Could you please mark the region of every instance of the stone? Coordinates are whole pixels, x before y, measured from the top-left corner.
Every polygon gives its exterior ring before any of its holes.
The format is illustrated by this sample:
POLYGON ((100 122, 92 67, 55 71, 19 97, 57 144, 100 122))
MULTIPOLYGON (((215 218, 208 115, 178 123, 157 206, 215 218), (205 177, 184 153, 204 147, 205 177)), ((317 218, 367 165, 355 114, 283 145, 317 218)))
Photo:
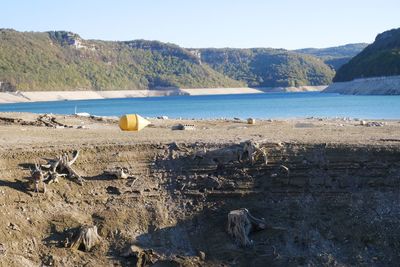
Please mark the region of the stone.
POLYGON ((5 254, 7 250, 4 244, 0 243, 0 256, 5 255, 5 254))
POLYGON ((198 254, 199 258, 203 261, 205 261, 206 256, 205 252, 201 251, 199 251, 198 254))

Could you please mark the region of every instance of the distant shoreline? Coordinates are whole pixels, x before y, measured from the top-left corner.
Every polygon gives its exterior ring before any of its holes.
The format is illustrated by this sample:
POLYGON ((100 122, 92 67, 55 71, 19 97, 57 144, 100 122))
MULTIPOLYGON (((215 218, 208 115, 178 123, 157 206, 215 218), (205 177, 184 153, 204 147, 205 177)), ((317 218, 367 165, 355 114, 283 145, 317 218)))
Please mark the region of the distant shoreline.
POLYGON ((181 89, 153 90, 125 90, 103 91, 28 91, 6 92, 0 92, 0 104, 12 103, 33 102, 55 101, 76 100, 110 99, 113 98, 129 98, 152 97, 166 96, 183 95, 210 95, 233 94, 255 94, 271 92, 296 92, 317 91, 321 91, 327 87, 325 86, 303 86, 299 87, 287 87, 265 88, 249 88, 245 87, 241 88, 215 88, 181 89))
POLYGON ((322 92, 327 93, 336 93, 352 95, 400 95, 400 75, 395 76, 388 76, 376 77, 353 79, 355 80, 344 82, 337 82, 330 85, 322 92))

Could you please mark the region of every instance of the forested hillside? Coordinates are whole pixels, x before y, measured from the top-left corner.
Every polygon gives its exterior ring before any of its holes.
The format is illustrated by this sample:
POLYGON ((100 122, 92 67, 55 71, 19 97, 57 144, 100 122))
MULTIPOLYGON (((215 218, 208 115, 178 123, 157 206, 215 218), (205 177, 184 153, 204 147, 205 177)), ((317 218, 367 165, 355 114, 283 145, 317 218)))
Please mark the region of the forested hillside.
POLYGON ((20 32, 12 30, 0 30, 0 82, 11 84, 18 90, 102 90, 125 89, 147 89, 171 87, 193 88, 204 87, 244 86, 244 83, 233 80, 215 71, 208 66, 200 63, 197 57, 193 55, 187 50, 172 44, 142 40, 122 42, 108 42, 104 41, 84 40, 76 34, 68 32, 46 32, 42 33, 20 32))
POLYGON ((358 78, 374 77, 387 76, 400 75, 400 27, 399 29, 395 29, 384 32, 378 35, 373 43, 365 48, 365 49, 338 70, 334 79, 335 82, 349 81, 358 78))
POLYGON ((324 85, 330 83, 335 72, 316 57, 311 56, 280 49, 268 49, 264 48, 244 49, 233 49, 227 48, 225 49, 200 49, 201 57, 202 62, 209 64, 213 69, 226 75, 233 79, 245 82, 249 86, 264 87, 287 86, 318 85, 324 85))
POLYGON ((115 41, 85 40, 75 33, 62 31, 44 32, 20 32, 9 29, 0 29, 0 90, 101 90, 184 88, 240 87, 246 86, 263 87, 317 85, 329 84, 335 72, 321 60, 313 56, 280 49, 185 49, 173 44, 151 41, 140 40, 128 41, 115 41))
POLYGON ((327 65, 332 66, 336 71, 343 65, 350 61, 350 60, 364 49, 368 44, 366 43, 356 43, 354 44, 349 44, 335 47, 323 48, 309 48, 294 50, 297 52, 301 53, 315 56, 319 58, 324 61, 327 65))

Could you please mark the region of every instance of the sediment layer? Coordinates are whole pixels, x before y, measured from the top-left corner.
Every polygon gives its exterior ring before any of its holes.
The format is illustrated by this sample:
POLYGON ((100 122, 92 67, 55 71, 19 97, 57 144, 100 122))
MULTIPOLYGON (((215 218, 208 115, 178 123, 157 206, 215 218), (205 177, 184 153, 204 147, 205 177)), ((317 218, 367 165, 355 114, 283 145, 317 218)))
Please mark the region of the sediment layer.
POLYGON ((247 125, 245 121, 235 120, 195 121, 152 120, 153 124, 138 133, 120 132, 116 120, 94 117, 2 113, 0 119, 0 169, 2 175, 0 179, 0 266, 37 266, 42 264, 57 266, 127 266, 136 264, 138 258, 126 256, 126 248, 133 244, 146 252, 152 263, 189 266, 227 266, 347 265, 393 265, 398 262, 400 210, 398 206, 400 171, 400 151, 399 122, 389 121, 369 127, 354 120, 332 120, 314 119, 271 121, 256 121, 256 125, 247 125), (35 164, 75 150, 80 150, 79 159, 73 164, 75 169, 86 181, 82 187, 75 178, 60 178, 58 183, 48 184, 46 194, 33 192, 29 169, 35 164), (257 218, 264 218, 268 226, 266 230, 250 234, 251 247, 241 247, 226 233, 227 215, 231 210, 246 208, 257 218), (67 239, 71 230, 83 225, 96 225, 102 241, 89 252, 69 248, 67 239), (240 151, 244 140, 254 140, 267 155, 268 164, 257 158, 253 164, 240 151), (109 171, 124 167, 130 175, 128 179, 116 179, 109 171), (194 131, 175 131, 171 129, 178 123, 194 124, 194 131))
POLYGON ((153 249, 164 260, 206 266, 228 265, 253 266, 300 264, 327 265, 333 262, 350 265, 381 263, 387 265, 398 261, 399 232, 397 225, 400 218, 400 210, 397 205, 400 176, 400 146, 339 145, 288 143, 265 143, 260 146, 268 152, 268 165, 231 160, 229 151, 237 144, 174 143, 169 144, 125 145, 99 145, 82 149, 76 167, 87 181, 83 187, 68 178, 49 186, 46 195, 31 196, 26 182, 29 172, 26 167, 37 157, 52 158, 66 150, 49 147, 30 151, 16 150, 1 153, 2 189, 0 225, 3 229, 0 240, 7 250, 1 257, 3 266, 38 265, 50 257, 58 264, 72 266, 88 263, 93 266, 133 264, 136 259, 121 257, 123 249, 130 244, 153 249), (225 228, 228 211, 245 207, 258 217, 263 217, 271 228, 251 235, 254 245, 250 248, 240 248, 228 235, 225 228), (84 223, 98 225, 103 244, 90 252, 73 251, 63 246, 64 230, 84 223), (117 180, 102 172, 116 166, 126 167, 139 181, 132 186, 132 180, 117 180), (205 252, 206 259, 198 259, 199 251, 205 252), (208 151, 200 157, 195 156, 198 151, 208 151), (282 165, 288 168, 289 172, 282 171, 282 165))

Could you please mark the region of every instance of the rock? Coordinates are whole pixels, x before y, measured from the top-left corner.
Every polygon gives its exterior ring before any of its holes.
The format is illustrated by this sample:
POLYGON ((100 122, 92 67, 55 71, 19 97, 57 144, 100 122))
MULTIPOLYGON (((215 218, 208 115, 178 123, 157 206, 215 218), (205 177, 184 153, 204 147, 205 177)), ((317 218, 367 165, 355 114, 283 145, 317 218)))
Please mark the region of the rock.
POLYGON ((133 265, 137 267, 148 266, 153 266, 153 264, 161 257, 152 250, 150 249, 145 249, 145 250, 135 245, 132 245, 127 248, 121 254, 122 257, 127 257, 125 258, 131 257, 135 257, 137 260, 136 265, 133 265))
POLYGON ((384 126, 384 123, 380 122, 369 122, 365 125, 368 127, 380 127, 384 126))
POLYGON ((195 130, 195 125, 191 124, 178 124, 180 125, 173 126, 172 129, 173 130, 195 130))
POLYGON ((206 256, 205 252, 201 251, 199 251, 198 254, 199 258, 203 261, 205 261, 206 256))
POLYGON ((20 228, 15 224, 10 222, 9 224, 9 228, 16 231, 20 231, 20 228))
POLYGON ((110 186, 109 185, 106 189, 106 192, 109 194, 117 195, 121 195, 122 193, 118 187, 110 186))
POLYGON ((7 250, 4 244, 0 243, 0 256, 5 255, 5 254, 7 250))
POLYGON ((75 113, 76 116, 86 117, 90 117, 92 115, 86 112, 78 112, 80 113, 75 113))
POLYGON ((130 177, 131 177, 126 169, 125 171, 124 168, 118 167, 113 170, 109 171, 105 171, 105 173, 115 176, 118 179, 126 179, 130 177))
POLYGON ((134 256, 136 257, 143 252, 143 249, 135 245, 132 245, 128 247, 121 253, 121 256, 126 257, 130 257, 134 256))
POLYGON ((275 144, 279 147, 283 147, 284 146, 283 142, 279 142, 275 144))
POLYGON ((43 265, 41 266, 55 266, 56 262, 53 256, 54 255, 48 254, 42 257, 42 263, 43 265))

